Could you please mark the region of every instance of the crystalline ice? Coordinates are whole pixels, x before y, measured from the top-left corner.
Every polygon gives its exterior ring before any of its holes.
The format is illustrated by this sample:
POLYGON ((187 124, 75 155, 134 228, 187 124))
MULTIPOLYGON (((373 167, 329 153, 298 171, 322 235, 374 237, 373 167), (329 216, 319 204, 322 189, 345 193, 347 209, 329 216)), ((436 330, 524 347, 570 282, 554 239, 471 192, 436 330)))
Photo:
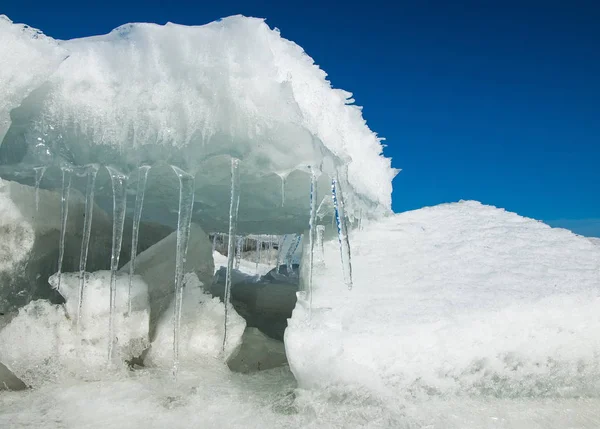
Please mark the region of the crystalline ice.
MULTIPOLYGON (((129 279, 129 290, 131 291, 131 286, 135 269, 135 262, 137 254, 139 230, 139 228, 143 206, 144 197, 148 173, 151 167, 147 165, 143 165, 138 168, 138 179, 136 196, 133 219, 131 253, 129 279)), ((128 293, 128 314, 131 314, 131 293, 128 293)))
POLYGON ((108 365, 112 363, 114 349, 116 338, 115 328, 116 308, 116 290, 117 276, 122 240, 124 223, 126 211, 126 185, 128 177, 118 170, 113 167, 107 167, 112 182, 113 198, 113 233, 111 259, 110 302, 108 354, 108 365))
POLYGON ((230 202, 227 258, 227 267, 226 280, 224 294, 224 328, 223 351, 225 351, 227 340, 228 309, 230 305, 230 299, 234 259, 234 242, 236 231, 239 206, 239 160, 235 158, 231 160, 231 179, 230 202))
POLYGON ((176 266, 175 273, 174 319, 173 328, 174 335, 173 346, 174 353, 173 362, 173 376, 177 377, 179 362, 180 329, 182 308, 184 267, 186 257, 189 238, 194 201, 194 176, 176 167, 172 167, 180 180, 179 214, 177 232, 176 266))
MULTIPOLYGON (((244 205, 244 218, 262 220, 258 222, 240 221, 239 234, 264 233, 267 224, 277 233, 299 232, 305 228, 308 201, 303 197, 305 190, 293 176, 300 166, 323 165, 324 176, 318 181, 319 192, 325 195, 328 184, 325 175, 332 176, 340 165, 349 162, 349 175, 342 178, 347 215, 356 214, 362 208, 381 215, 390 213, 392 168, 389 159, 383 158, 380 140, 365 124, 360 108, 351 104, 351 94, 332 88, 325 75, 299 46, 283 38, 259 19, 236 16, 202 26, 190 27, 178 25, 128 24, 106 35, 59 42, 1 16, 0 21, 0 101, 0 173, 4 178, 19 179, 10 175, 14 167, 39 165, 35 138, 22 139, 23 135, 44 135, 44 156, 59 163, 66 160, 75 166, 97 163, 128 171, 131 166, 145 163, 154 167, 159 163, 177 165, 186 171, 198 171, 195 199, 202 202, 202 218, 215 231, 227 229, 227 193, 207 190, 222 178, 223 164, 216 159, 234 157, 243 161, 242 180, 245 198, 256 200, 257 204, 244 205), (274 191, 275 183, 284 187, 281 195, 274 191)), ((145 210, 149 218, 163 220, 155 207, 177 207, 176 183, 170 192, 148 192, 145 210)), ((100 186, 96 196, 100 204, 107 197, 100 186)), ((170 181, 165 173, 157 173, 156 181, 170 181)))
POLYGON ((78 299, 78 308, 76 318, 77 327, 79 327, 84 296, 85 278, 85 272, 87 264, 90 238, 93 215, 94 207, 94 191, 96 179, 99 167, 93 164, 86 167, 83 172, 87 177, 84 223, 81 248, 80 253, 79 271, 80 279, 78 299))
POLYGON ((65 248, 65 238, 69 204, 69 198, 71 186, 71 177, 72 169, 63 166, 62 171, 62 181, 61 204, 61 222, 59 244, 58 270, 57 273, 57 285, 56 289, 60 292, 61 280, 61 275, 64 256, 65 248))
POLYGON ((341 255, 342 267, 344 274, 344 280, 346 285, 350 290, 353 287, 352 272, 351 253, 345 214, 344 207, 344 201, 339 182, 337 178, 333 178, 332 181, 332 197, 335 210, 335 218, 337 227, 340 250, 341 255))

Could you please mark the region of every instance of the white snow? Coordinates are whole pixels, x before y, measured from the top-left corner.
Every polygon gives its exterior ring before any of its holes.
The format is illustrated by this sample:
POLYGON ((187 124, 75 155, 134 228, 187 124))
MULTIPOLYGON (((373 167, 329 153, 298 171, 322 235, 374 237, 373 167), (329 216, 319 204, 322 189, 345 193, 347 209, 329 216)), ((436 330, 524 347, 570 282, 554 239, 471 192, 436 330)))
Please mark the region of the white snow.
POLYGON ((403 213, 369 225, 351 235, 354 289, 349 292, 342 280, 338 243, 336 239, 325 243, 325 267, 318 267, 315 271, 312 320, 308 321, 307 303, 299 300, 285 334, 286 351, 292 370, 301 387, 320 388, 331 385, 360 386, 387 397, 427 394, 488 394, 504 396, 558 396, 597 395, 600 390, 600 273, 600 249, 587 239, 561 229, 553 229, 542 223, 475 202, 460 202, 403 213))
MULTIPOLYGON (((12 122, 14 129, 24 129, 32 138, 23 142, 18 134, 8 135, 2 144, 29 146, 25 161, 32 163, 48 162, 48 153, 55 158, 67 154, 67 161, 80 165, 93 162, 125 168, 144 162, 168 162, 196 174, 197 201, 206 203, 204 214, 218 222, 228 206, 228 192, 222 192, 228 170, 222 166, 232 157, 241 158, 241 175, 244 186, 240 211, 245 219, 257 221, 272 213, 291 232, 306 222, 298 216, 308 204, 309 178, 307 174, 295 175, 294 170, 306 171, 307 166, 319 167, 324 171, 319 187, 326 192, 329 178, 339 173, 350 214, 368 206, 371 216, 389 212, 391 204, 391 181, 396 172, 382 155, 380 140, 366 125, 359 107, 352 104, 351 93, 332 88, 324 73, 298 45, 281 37, 279 31, 270 29, 262 19, 234 16, 201 26, 126 24, 105 35, 67 41, 56 41, 32 31, 19 31, 22 27, 2 17, 0 39, 12 37, 0 67, 3 71, 0 87, 12 94, 10 103, 1 105, 0 115, 6 117, 18 105, 22 111, 12 122), (35 100, 20 106, 26 93, 15 76, 23 76, 29 62, 55 64, 55 51, 39 50, 41 59, 19 51, 21 44, 32 44, 32 36, 68 54, 66 59, 34 81, 45 88, 35 100), (287 177, 286 205, 295 216, 288 220, 286 210, 272 210, 281 203, 279 176, 287 177)), ((261 232, 264 224, 246 226, 261 232)))

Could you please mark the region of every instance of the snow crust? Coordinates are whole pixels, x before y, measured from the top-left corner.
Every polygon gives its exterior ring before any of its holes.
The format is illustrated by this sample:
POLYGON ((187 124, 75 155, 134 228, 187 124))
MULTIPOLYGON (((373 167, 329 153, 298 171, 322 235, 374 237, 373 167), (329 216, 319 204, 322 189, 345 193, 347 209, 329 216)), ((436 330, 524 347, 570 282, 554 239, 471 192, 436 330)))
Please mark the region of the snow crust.
POLYGON ((354 231, 351 237, 354 279, 354 288, 350 293, 344 285, 340 268, 338 243, 333 239, 325 244, 325 264, 318 267, 315 272, 312 320, 308 320, 307 301, 299 300, 285 334, 286 351, 292 370, 301 387, 360 386, 385 397, 413 395, 488 395, 508 397, 597 395, 600 390, 600 297, 600 249, 587 239, 561 229, 553 229, 542 223, 475 202, 460 202, 408 212, 366 225, 363 231, 354 231))
MULTIPOLYGON (((309 176, 305 172, 309 166, 323 170, 318 187, 326 194, 330 178, 339 175, 344 190, 349 214, 357 215, 362 208, 373 216, 389 213, 391 202, 391 181, 396 172, 382 155, 380 140, 367 126, 358 107, 352 104, 351 93, 331 87, 326 75, 298 45, 281 37, 278 30, 271 30, 262 19, 234 16, 202 26, 126 24, 106 35, 66 41, 57 41, 16 24, 4 16, 0 20, 0 36, 2 40, 0 86, 7 96, 0 106, 0 117, 12 117, 12 123, 0 147, 5 146, 5 163, 12 165, 62 164, 69 163, 81 165, 93 162, 114 165, 127 172, 140 163, 176 165, 196 175, 197 201, 204 206, 203 214, 215 223, 225 216, 228 205, 228 163, 231 156, 241 159, 241 179, 244 186, 240 211, 242 220, 255 222, 243 227, 260 233, 269 231, 257 221, 270 217, 279 221, 273 226, 293 233, 306 225, 304 214, 308 205, 309 176), (287 210, 280 209, 280 178, 288 178, 287 210)), ((155 172, 162 175, 175 176, 168 169, 155 172)), ((161 199, 150 192, 148 199, 161 199)), ((163 177, 157 177, 158 182, 170 182, 163 177)))

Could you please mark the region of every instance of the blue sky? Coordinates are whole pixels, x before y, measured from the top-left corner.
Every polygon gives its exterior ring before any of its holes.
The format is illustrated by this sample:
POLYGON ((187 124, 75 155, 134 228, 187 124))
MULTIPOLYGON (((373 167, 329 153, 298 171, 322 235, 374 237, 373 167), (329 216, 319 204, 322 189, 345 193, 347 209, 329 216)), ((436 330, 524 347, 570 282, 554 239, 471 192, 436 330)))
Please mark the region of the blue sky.
POLYGON ((369 126, 387 139, 386 155, 393 157, 393 166, 404 169, 394 181, 393 207, 396 212, 463 199, 475 199, 586 234, 600 236, 600 7, 600 1, 400 1, 335 2, 229 1, 211 2, 193 1, 106 1, 87 4, 57 0, 50 2, 3 2, 0 11, 16 22, 24 22, 58 39, 106 33, 125 22, 140 21, 201 24, 236 13, 267 18, 268 25, 279 28, 283 36, 301 45, 329 75, 334 86, 353 92, 358 105, 362 105, 369 126))

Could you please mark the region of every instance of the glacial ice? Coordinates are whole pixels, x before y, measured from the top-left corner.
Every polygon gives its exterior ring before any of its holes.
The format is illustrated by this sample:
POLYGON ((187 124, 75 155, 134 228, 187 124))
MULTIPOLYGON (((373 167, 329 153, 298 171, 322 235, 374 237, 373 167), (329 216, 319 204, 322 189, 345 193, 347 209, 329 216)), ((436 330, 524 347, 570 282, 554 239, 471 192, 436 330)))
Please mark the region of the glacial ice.
MULTIPOLYGON (((365 124, 360 108, 351 104, 351 93, 331 88, 325 74, 299 46, 283 38, 259 19, 235 16, 201 26, 126 24, 106 35, 66 41, 58 41, 0 17, 0 85, 3 102, 0 107, 6 133, 0 141, 0 176, 25 183, 33 180, 25 172, 39 166, 49 166, 44 186, 51 187, 57 178, 50 166, 99 164, 111 165, 127 174, 140 165, 174 165, 196 176, 194 218, 207 231, 227 231, 226 214, 229 200, 222 168, 232 156, 241 159, 240 180, 244 185, 239 207, 245 215, 240 219, 239 233, 287 233, 304 231, 309 202, 305 197, 310 178, 306 171, 307 166, 322 166, 323 173, 318 184, 320 195, 326 194, 329 177, 334 177, 339 169, 347 164, 349 175, 343 178, 348 214, 365 207, 373 216, 390 213, 392 168, 389 159, 382 157, 381 141, 365 124)), ((150 171, 146 207, 153 220, 175 226, 176 217, 157 212, 160 207, 177 207, 176 178, 171 169, 159 168, 150 171)), ((109 191, 99 186, 99 205, 110 196, 109 191)))

